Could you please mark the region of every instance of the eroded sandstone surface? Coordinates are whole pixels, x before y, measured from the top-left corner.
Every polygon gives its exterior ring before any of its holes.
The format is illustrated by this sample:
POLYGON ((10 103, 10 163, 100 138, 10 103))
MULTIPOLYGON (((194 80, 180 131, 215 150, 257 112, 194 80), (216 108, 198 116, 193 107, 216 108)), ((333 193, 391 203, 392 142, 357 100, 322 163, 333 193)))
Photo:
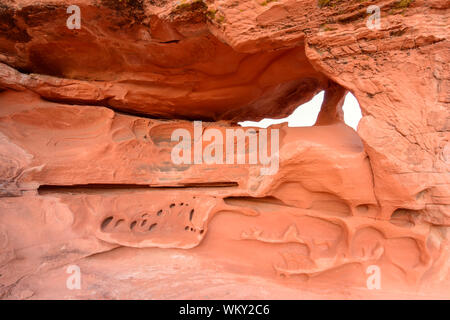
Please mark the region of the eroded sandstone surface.
POLYGON ((449 252, 450 202, 450 111, 449 31, 450 3, 445 0, 383 1, 247 0, 197 1, 145 0, 94 0, 62 1, 0 0, 0 297, 4 299, 75 298, 213 299, 222 298, 311 299, 346 298, 450 298, 449 252), (272 175, 261 175, 262 164, 175 164, 170 155, 177 142, 170 140, 174 130, 183 129, 193 133, 194 121, 201 120, 205 128, 223 132, 239 128, 237 121, 284 117, 324 89, 326 95, 316 125, 307 128, 271 127, 279 130, 278 170, 272 175), (348 91, 359 100, 363 116, 356 132, 343 123, 342 103, 348 91), (67 267, 75 265, 81 269, 82 287, 78 290, 67 289, 67 267), (381 7, 381 29, 367 28, 367 9, 371 4, 381 7), (80 6, 81 29, 68 29, 66 23, 69 5, 80 6), (371 265, 381 271, 381 289, 370 290, 367 284, 371 265))

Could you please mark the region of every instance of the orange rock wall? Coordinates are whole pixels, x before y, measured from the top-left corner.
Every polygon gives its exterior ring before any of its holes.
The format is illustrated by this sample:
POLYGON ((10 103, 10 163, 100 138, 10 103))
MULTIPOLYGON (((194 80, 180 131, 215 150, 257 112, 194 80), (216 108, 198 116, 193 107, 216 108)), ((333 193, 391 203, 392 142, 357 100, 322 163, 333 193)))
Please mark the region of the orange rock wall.
POLYGON ((414 1, 403 7, 396 1, 331 1, 325 7, 312 0, 244 1, 144 1, 80 0, 75 3, 60 1, 0 0, 0 297, 7 299, 48 298, 135 298, 156 299, 267 298, 271 299, 394 298, 449 298, 450 154, 448 0, 414 1), (284 117, 324 89, 325 98, 316 126, 306 128, 270 127, 279 130, 279 168, 275 175, 260 175, 262 164, 173 164, 171 134, 177 129, 193 130, 193 120, 202 120, 205 129, 238 129, 237 121, 284 117), (351 91, 359 101, 363 115, 357 133, 342 122, 342 100, 351 91), (67 266, 75 264, 81 268, 83 285, 79 291, 66 288, 67 266), (66 7, 76 3, 82 13, 81 30, 68 30, 66 7), (381 7, 381 30, 371 30, 366 26, 368 5, 381 7), (377 266, 381 272, 381 289, 368 290, 368 267, 377 266))

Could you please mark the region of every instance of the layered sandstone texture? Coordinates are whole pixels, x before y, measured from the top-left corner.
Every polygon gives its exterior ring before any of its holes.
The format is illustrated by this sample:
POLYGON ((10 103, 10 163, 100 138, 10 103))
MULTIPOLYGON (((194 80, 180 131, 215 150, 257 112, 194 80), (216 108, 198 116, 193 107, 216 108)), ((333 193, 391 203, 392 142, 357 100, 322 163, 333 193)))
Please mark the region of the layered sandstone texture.
POLYGON ((446 0, 321 1, 311 0, 40 0, 0 0, 0 297, 4 299, 70 298, 75 299, 217 299, 450 298, 449 254, 450 200, 450 57, 449 32, 450 2, 446 0), (227 129, 239 129, 238 121, 284 117, 323 90, 326 95, 316 125, 307 128, 271 127, 279 130, 279 170, 273 175, 261 175, 262 164, 175 164, 170 154, 176 144, 170 137, 176 129, 194 130, 194 120, 203 120, 203 127, 225 133, 227 129), (363 113, 357 132, 343 123, 342 101, 349 91, 358 99, 363 113), (367 28, 367 8, 375 4, 381 9, 381 29, 367 28), (81 29, 69 29, 66 24, 70 4, 80 7, 81 29), (81 288, 67 287, 68 267, 75 265, 81 269, 81 288), (381 287, 372 288, 369 278, 374 267, 379 269, 381 287))

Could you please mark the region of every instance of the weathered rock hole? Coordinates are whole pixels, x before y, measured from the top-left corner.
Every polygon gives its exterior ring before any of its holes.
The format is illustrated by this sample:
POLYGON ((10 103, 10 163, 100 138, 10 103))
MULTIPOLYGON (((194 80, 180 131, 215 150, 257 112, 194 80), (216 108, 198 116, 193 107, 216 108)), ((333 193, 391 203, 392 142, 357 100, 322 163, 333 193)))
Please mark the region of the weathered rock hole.
POLYGON ((400 208, 396 210, 395 210, 391 216, 390 223, 400 227, 411 228, 415 226, 415 219, 420 213, 419 211, 401 208, 400 208))
MULTIPOLYGON (((297 108, 292 114, 287 117, 280 119, 266 118, 258 122, 250 121, 239 122, 240 125, 244 127, 257 127, 266 128, 275 124, 288 123, 289 127, 309 127, 315 125, 322 107, 322 104, 324 100, 324 90, 318 94, 310 101, 297 107, 297 108)), ((342 109, 344 117, 344 122, 349 126, 356 130, 360 120, 361 120, 362 116, 361 108, 357 100, 352 93, 348 93, 345 98, 345 101, 342 109)))
POLYGON ((416 194, 416 198, 417 200, 421 200, 425 198, 425 197, 429 191, 429 189, 425 189, 421 191, 416 194))
POLYGON ((258 198, 251 197, 247 196, 242 196, 240 197, 228 197, 224 198, 225 203, 229 205, 238 206, 242 206, 246 207, 249 205, 257 205, 263 203, 274 205, 284 206, 288 205, 281 200, 273 196, 269 196, 258 198))
POLYGON ((115 223, 115 227, 119 227, 123 222, 124 224, 124 219, 120 219, 115 223))
POLYGON ((106 220, 105 218, 101 224, 101 229, 103 230, 110 224, 113 219, 113 216, 110 216, 106 218, 106 220))
POLYGON ((344 121, 347 125, 351 127, 356 131, 359 123, 362 117, 362 112, 359 103, 356 98, 352 93, 348 93, 346 96, 344 104, 342 110, 343 108, 344 117, 344 121))

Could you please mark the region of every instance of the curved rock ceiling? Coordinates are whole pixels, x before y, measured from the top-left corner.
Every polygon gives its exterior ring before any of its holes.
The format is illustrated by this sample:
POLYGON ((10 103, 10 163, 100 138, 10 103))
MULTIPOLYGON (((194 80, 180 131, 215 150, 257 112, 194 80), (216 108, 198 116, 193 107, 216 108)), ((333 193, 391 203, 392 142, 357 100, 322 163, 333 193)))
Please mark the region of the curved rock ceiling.
POLYGON ((80 7, 83 12, 83 28, 75 31, 66 28, 67 13, 65 4, 31 5, 20 8, 20 4, 3 9, 6 24, 0 34, 4 40, 1 46, 3 52, 8 53, 4 62, 22 72, 64 78, 65 82, 56 84, 57 79, 42 79, 46 88, 30 86, 46 99, 70 102, 105 105, 115 109, 161 118, 174 118, 216 120, 245 120, 287 116, 299 105, 309 101, 316 93, 328 87, 328 78, 314 69, 305 55, 303 39, 299 38, 293 46, 248 53, 236 50, 213 35, 207 24, 207 4, 201 1, 185 6, 169 4, 170 13, 163 14, 161 9, 150 5, 140 7, 141 1, 104 1, 80 7), (83 92, 80 98, 75 92, 83 92))

